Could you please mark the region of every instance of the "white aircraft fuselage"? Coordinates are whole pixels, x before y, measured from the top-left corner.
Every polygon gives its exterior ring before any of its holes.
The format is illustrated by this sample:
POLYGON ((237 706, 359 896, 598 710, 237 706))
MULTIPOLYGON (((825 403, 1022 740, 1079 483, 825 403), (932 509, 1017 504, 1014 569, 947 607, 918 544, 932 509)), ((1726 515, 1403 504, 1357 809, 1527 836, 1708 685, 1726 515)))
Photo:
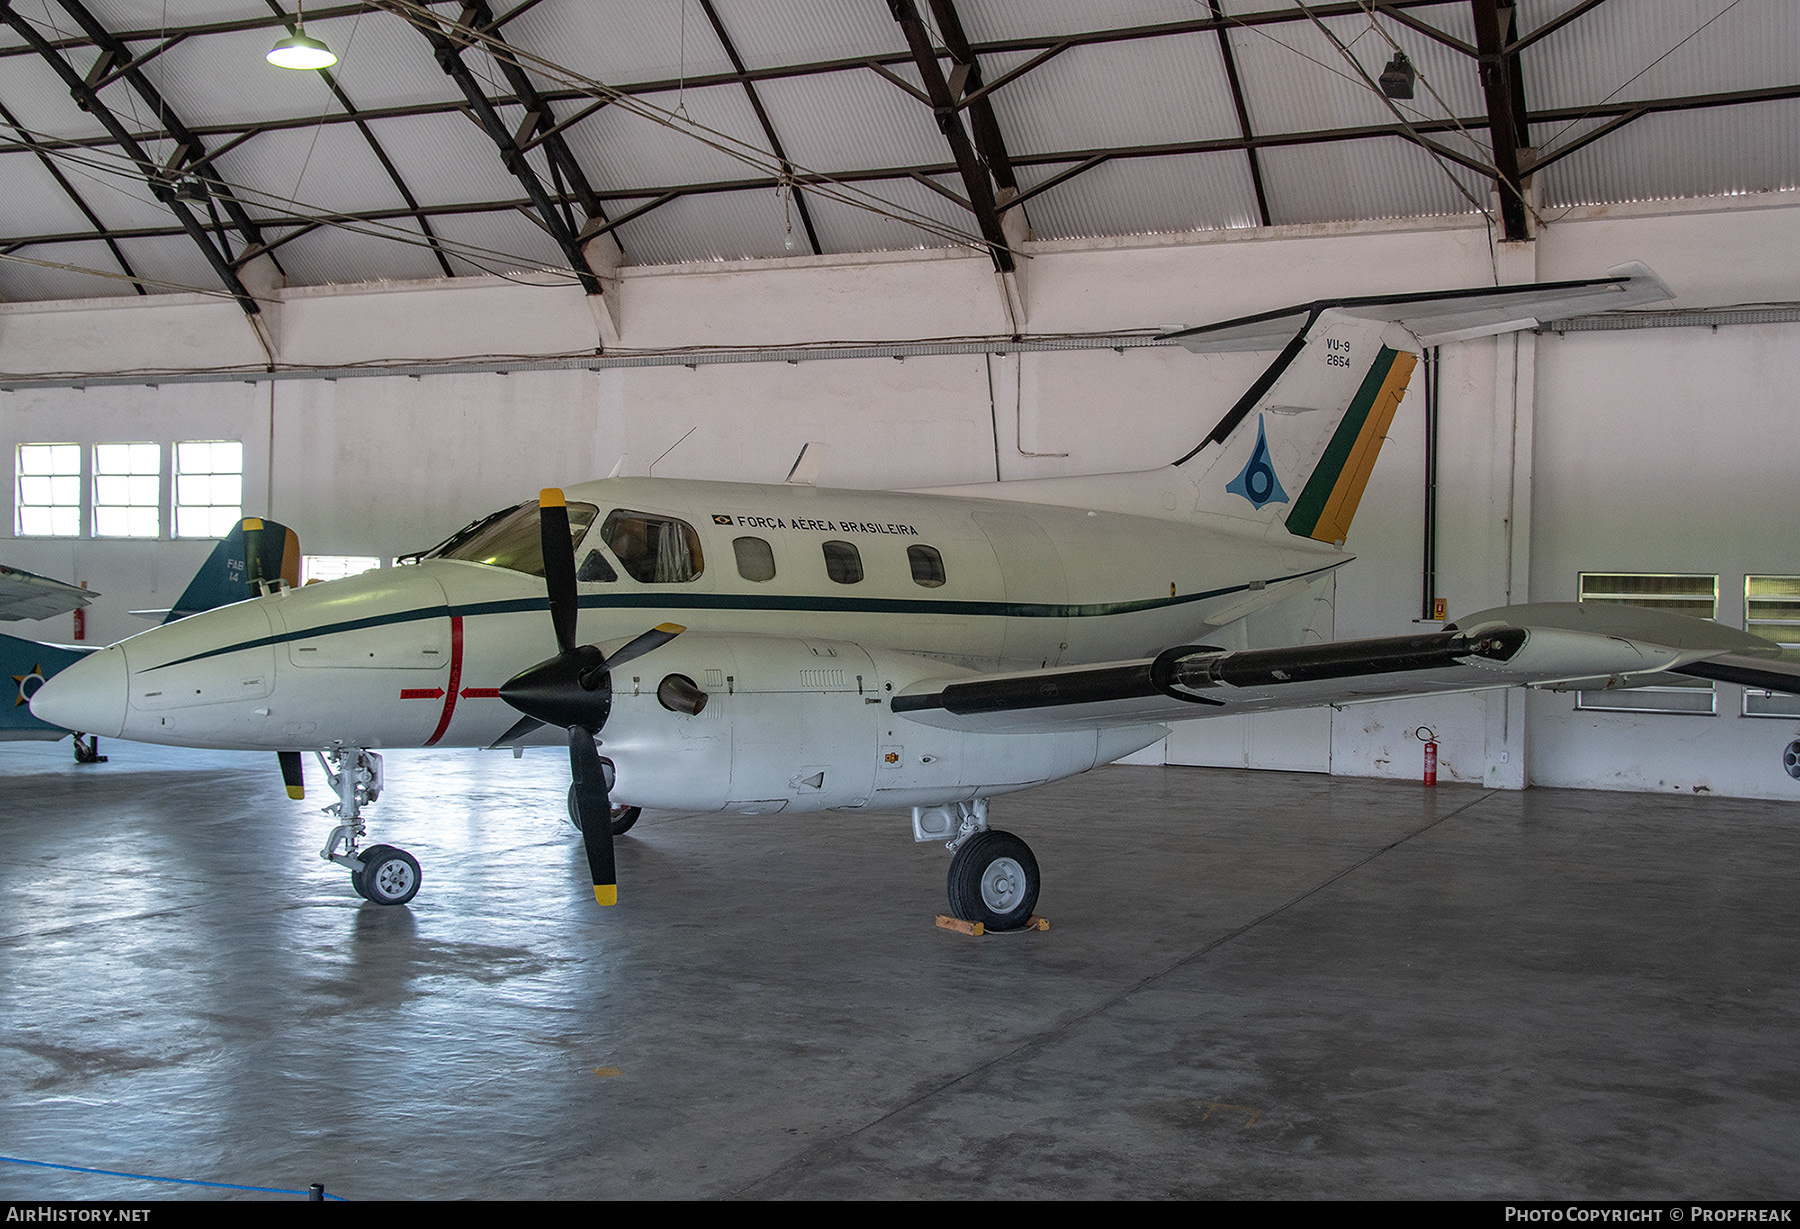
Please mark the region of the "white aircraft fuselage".
MULTIPOLYGON (((623 670, 600 745, 618 768, 617 800, 637 805, 756 811, 871 805, 927 805, 1017 789, 1110 760, 1162 737, 1161 725, 1026 737, 904 729, 874 700, 925 678, 1145 657, 1279 600, 1350 557, 1338 549, 1255 522, 1195 509, 1197 482, 1172 468, 1137 474, 1049 480, 946 492, 895 493, 644 478, 609 479, 567 488, 570 511, 587 514, 575 548, 581 579, 578 640, 610 648, 658 623, 677 622, 688 632, 623 670), (660 578, 654 560, 627 561, 632 543, 602 540, 615 515, 684 540, 685 556, 660 578), (660 679, 684 675, 710 697, 700 715, 673 713, 654 699, 660 679)), ((525 558, 482 563, 486 543, 412 564, 259 597, 134 636, 81 662, 84 697, 111 697, 99 713, 87 699, 79 728, 137 741, 242 750, 490 746, 519 719, 497 691, 512 676, 556 652, 542 576, 506 564, 542 568, 534 537, 514 534, 525 558)), ((563 732, 543 727, 517 742, 560 744, 563 732)), ((535 536, 533 504, 513 514, 535 536)))

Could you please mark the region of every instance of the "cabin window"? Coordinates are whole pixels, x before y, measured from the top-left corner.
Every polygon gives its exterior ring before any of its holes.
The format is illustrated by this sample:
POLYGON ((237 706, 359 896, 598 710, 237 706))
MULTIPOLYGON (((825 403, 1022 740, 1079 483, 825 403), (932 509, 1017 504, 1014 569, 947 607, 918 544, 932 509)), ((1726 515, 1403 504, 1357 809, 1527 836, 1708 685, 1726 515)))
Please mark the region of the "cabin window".
POLYGON ((852 543, 844 541, 826 541, 822 547, 828 577, 833 581, 842 584, 859 583, 865 577, 858 547, 852 543))
MULTIPOLYGON (((1581 573, 1579 577, 1579 600, 1586 603, 1629 605, 1705 619, 1717 618, 1718 582, 1717 575, 1581 573)), ((1578 710, 1652 712, 1709 715, 1715 714, 1715 693, 1711 681, 1670 675, 1666 684, 1619 689, 1577 691, 1578 710)))
POLYGON ((661 584, 684 583, 701 576, 704 565, 701 544, 693 528, 679 519, 627 510, 613 510, 602 525, 602 537, 626 573, 641 583, 661 584))
MULTIPOLYGON (((503 568, 541 577, 545 575, 538 503, 533 501, 491 516, 464 529, 444 543, 421 555, 422 559, 454 559, 503 568)), ((598 514, 597 506, 585 503, 569 502, 567 511, 572 541, 579 542, 598 514)))
POLYGON ((940 587, 946 582, 946 574, 942 556, 936 548, 925 545, 913 545, 907 548, 912 577, 917 584, 926 587, 940 587))
POLYGON ((770 544, 766 540, 753 536, 735 537, 733 544, 738 571, 742 578, 755 582, 767 582, 776 576, 776 568, 770 544))

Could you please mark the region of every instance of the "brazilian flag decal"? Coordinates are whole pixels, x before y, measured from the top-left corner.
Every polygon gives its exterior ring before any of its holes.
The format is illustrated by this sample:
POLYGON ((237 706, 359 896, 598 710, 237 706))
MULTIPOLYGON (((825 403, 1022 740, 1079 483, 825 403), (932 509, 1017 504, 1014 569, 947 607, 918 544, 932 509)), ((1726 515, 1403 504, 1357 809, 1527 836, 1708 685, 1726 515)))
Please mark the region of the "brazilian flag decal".
POLYGON ((1325 542, 1340 543, 1345 539, 1392 419, 1416 364, 1416 355, 1382 346, 1320 460, 1286 518, 1290 533, 1325 542))

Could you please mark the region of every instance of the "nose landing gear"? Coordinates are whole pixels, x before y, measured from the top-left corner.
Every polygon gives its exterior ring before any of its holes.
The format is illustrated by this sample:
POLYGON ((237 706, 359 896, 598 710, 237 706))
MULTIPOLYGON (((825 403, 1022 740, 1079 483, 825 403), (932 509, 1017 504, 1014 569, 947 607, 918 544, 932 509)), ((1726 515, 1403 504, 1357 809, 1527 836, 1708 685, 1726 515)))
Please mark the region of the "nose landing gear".
POLYGON ((349 869, 353 888, 363 898, 378 906, 407 904, 416 894, 423 880, 418 861, 406 851, 382 843, 358 852, 358 844, 367 831, 361 816, 362 807, 378 799, 382 786, 382 757, 359 747, 334 747, 318 753, 318 759, 338 800, 323 811, 339 820, 320 856, 349 869))

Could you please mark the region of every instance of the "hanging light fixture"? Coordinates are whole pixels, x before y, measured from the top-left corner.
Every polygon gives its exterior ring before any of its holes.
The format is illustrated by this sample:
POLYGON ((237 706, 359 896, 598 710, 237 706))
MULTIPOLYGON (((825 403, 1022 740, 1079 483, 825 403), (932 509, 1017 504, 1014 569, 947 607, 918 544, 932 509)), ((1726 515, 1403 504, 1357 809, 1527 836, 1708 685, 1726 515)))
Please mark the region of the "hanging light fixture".
POLYGON ((1397 50, 1378 78, 1381 91, 1386 98, 1399 100, 1411 100, 1414 96, 1414 85, 1416 78, 1416 70, 1404 52, 1397 50))
POLYGON ((276 42, 265 57, 272 65, 295 70, 309 70, 327 68, 337 62, 337 57, 324 42, 307 36, 304 30, 303 4, 297 7, 294 32, 276 42))

